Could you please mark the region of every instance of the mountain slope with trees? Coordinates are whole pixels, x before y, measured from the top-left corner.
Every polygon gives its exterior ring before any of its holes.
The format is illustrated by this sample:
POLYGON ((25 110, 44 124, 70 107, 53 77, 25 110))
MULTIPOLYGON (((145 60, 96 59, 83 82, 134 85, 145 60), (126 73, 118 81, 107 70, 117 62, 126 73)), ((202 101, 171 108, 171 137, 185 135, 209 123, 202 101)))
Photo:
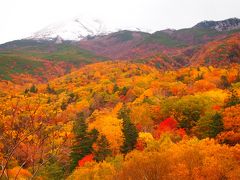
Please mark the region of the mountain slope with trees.
POLYGON ((233 64, 227 68, 217 68, 210 66, 188 67, 177 70, 161 72, 154 68, 146 65, 129 63, 118 61, 113 63, 109 61, 85 66, 77 71, 44 84, 38 84, 25 90, 17 90, 13 96, 7 92, 1 96, 1 113, 1 159, 3 170, 0 177, 42 177, 50 179, 59 178, 65 178, 70 174, 69 179, 75 179, 79 177, 96 178, 107 177, 111 179, 117 178, 124 179, 133 177, 140 172, 145 176, 150 176, 153 171, 165 172, 156 175, 157 179, 164 176, 168 179, 172 176, 181 175, 185 178, 194 179, 211 174, 217 179, 223 176, 230 178, 238 178, 239 166, 239 142, 238 113, 240 101, 239 76, 240 68, 238 64, 233 64), (194 163, 185 158, 191 154, 194 163), (152 165, 160 162, 164 163, 156 167, 152 165), (141 166, 136 167, 136 162, 141 166))

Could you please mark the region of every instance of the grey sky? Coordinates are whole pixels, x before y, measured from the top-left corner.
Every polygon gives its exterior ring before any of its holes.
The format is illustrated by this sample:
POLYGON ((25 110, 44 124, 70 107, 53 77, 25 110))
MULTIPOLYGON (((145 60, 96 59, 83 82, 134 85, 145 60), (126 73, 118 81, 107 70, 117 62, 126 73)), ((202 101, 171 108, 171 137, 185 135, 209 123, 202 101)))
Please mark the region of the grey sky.
POLYGON ((202 20, 220 20, 232 17, 236 17, 240 18, 240 0, 83 0, 5 0, 0 0, 0 43, 12 40, 26 37, 48 25, 55 22, 73 17, 76 17, 82 14, 95 17, 105 22, 106 26, 111 28, 138 27, 155 31, 167 28, 173 28, 177 29, 190 27, 202 20))

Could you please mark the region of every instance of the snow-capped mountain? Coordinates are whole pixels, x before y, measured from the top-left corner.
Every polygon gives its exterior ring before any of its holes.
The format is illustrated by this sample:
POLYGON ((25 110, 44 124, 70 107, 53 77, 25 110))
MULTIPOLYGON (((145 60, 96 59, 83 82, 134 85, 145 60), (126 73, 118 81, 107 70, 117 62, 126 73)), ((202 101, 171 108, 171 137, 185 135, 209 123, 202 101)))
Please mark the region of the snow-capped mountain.
POLYGON ((103 22, 97 19, 92 19, 84 17, 80 17, 53 24, 50 25, 39 31, 35 33, 27 39, 46 40, 52 40, 57 38, 57 37, 62 39, 63 40, 67 40, 78 41, 85 38, 89 36, 103 35, 108 34, 107 28, 106 27, 103 22))
POLYGON ((192 28, 196 28, 211 29, 214 29, 220 32, 223 31, 229 31, 233 30, 240 29, 240 19, 236 18, 232 18, 228 19, 220 21, 204 21, 199 23, 192 28))

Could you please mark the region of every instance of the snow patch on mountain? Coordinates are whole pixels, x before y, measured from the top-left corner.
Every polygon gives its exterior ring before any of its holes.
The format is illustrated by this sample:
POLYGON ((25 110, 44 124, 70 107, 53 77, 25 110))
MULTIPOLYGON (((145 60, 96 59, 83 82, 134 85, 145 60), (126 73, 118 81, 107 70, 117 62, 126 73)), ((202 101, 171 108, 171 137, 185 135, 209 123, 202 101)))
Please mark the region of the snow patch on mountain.
POLYGON ((109 33, 106 27, 102 21, 97 19, 92 19, 84 17, 78 17, 73 19, 64 21, 58 23, 52 24, 35 33, 27 39, 44 40, 52 40, 56 38, 56 37, 60 37, 64 40, 67 40, 78 41, 87 37, 91 36, 104 35, 109 33))
POLYGON ((223 31, 229 31, 237 29, 240 29, 240 19, 236 18, 232 18, 228 19, 220 21, 203 21, 194 26, 193 28, 197 28, 210 29, 214 29, 220 32, 223 31))

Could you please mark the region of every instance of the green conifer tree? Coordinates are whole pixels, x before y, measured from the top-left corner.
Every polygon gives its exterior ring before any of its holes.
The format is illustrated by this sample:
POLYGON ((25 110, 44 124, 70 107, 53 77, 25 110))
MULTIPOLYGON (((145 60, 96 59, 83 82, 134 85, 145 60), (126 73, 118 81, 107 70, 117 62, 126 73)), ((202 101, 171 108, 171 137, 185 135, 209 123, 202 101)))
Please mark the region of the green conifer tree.
POLYGON ((33 93, 37 93, 38 90, 36 86, 33 84, 29 90, 29 91, 33 93))
POLYGON ((73 131, 75 135, 75 140, 73 145, 71 149, 72 149, 72 151, 70 155, 72 160, 70 168, 71 172, 77 165, 79 160, 80 160, 87 155, 92 153, 93 149, 92 150, 92 145, 96 140, 98 135, 98 131, 95 129, 91 130, 93 131, 88 132, 87 129, 88 128, 84 118, 84 114, 83 113, 79 113, 77 116, 78 118, 75 122, 74 126, 73 131))
POLYGON ((123 119, 123 126, 124 142, 122 147, 121 148, 121 152, 123 153, 127 153, 132 150, 133 150, 137 141, 138 136, 138 132, 136 127, 131 121, 129 115, 129 109, 124 105, 122 109, 119 111, 118 118, 123 119))
POLYGON ((107 136, 101 135, 99 139, 98 139, 96 143, 97 147, 97 149, 94 153, 94 159, 97 161, 103 161, 106 157, 111 155, 112 153, 109 146, 110 146, 108 141, 106 137, 107 136))
POLYGON ((212 137, 213 138, 217 136, 217 134, 219 134, 222 130, 223 132, 224 127, 221 114, 220 113, 216 113, 213 117, 212 120, 213 120, 210 124, 209 138, 210 137, 212 137))

